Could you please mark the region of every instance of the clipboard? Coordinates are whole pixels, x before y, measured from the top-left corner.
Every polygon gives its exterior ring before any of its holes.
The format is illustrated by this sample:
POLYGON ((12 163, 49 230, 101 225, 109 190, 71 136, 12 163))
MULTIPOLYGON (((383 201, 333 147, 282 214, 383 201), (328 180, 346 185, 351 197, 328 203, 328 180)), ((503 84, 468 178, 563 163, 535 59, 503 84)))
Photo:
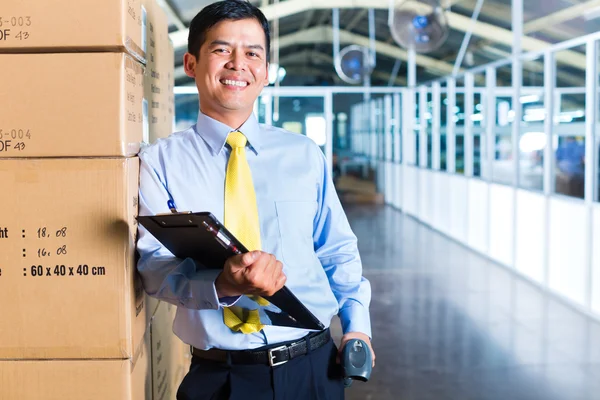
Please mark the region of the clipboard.
MULTIPOLYGON (((145 228, 174 255, 181 259, 190 258, 206 269, 221 269, 229 257, 248 252, 241 242, 223 226, 211 212, 178 212, 170 214, 161 214, 153 216, 138 216, 137 220, 145 228)), ((236 304, 249 305, 259 310, 261 323, 268 325, 285 326, 304 329, 323 330, 325 327, 288 288, 285 286, 272 296, 263 296, 270 304, 266 306, 261 306, 244 295, 236 304)))

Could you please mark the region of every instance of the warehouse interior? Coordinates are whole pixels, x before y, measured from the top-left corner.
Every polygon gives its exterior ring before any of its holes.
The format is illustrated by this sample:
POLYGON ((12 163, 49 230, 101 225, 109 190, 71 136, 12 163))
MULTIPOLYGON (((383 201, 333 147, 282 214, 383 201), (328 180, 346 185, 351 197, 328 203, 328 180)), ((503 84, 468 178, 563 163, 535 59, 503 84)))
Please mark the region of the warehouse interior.
MULTIPOLYGON (((600 400, 600 0, 249 0, 267 16, 271 30, 270 85, 264 88, 253 108, 258 121, 310 137, 321 148, 358 244, 364 272, 373 289, 370 312, 377 363, 368 382, 356 382, 346 390, 346 399, 409 400, 600 400), (440 26, 425 39, 402 31, 402 15, 409 12, 434 15, 440 26)), ((80 3, 50 0, 51 8, 34 1, 8 0, 0 6, 0 118, 0 176, 5 202, 0 222, 0 400, 173 399, 191 363, 190 348, 172 332, 177 307, 146 295, 136 269, 139 150, 195 124, 199 113, 198 89, 183 67, 191 19, 214 0, 90 0, 80 3)), ((339 321, 333 320, 331 330, 337 342, 343 334, 339 321)))

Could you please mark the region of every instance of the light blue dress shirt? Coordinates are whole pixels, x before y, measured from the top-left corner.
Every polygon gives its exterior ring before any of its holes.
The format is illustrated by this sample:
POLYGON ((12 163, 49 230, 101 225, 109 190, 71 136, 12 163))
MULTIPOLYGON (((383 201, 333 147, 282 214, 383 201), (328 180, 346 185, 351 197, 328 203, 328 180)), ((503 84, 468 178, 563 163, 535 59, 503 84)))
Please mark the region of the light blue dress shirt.
MULTIPOLYGON (((371 294, 370 284, 363 276, 356 240, 335 191, 323 153, 310 138, 274 127, 259 125, 253 114, 239 130, 249 139, 246 151, 256 193, 263 251, 273 254, 283 263, 288 287, 325 326, 329 326, 332 316, 339 314, 344 332, 359 331, 371 336, 369 309, 371 294)), ((223 222, 225 172, 230 151, 225 141, 232 128, 200 113, 196 125, 145 148, 140 154, 140 216, 169 212, 168 201, 172 199, 178 211, 209 211, 223 222)), ((138 267, 147 294, 178 306, 173 328, 175 333, 186 343, 200 349, 217 348, 234 350, 255 348, 302 337, 311 331, 286 327, 266 326, 261 332, 247 335, 233 332, 223 324, 223 299, 218 299, 214 282, 220 271, 197 268, 193 260, 176 258, 140 225, 138 248, 140 255, 138 267)))

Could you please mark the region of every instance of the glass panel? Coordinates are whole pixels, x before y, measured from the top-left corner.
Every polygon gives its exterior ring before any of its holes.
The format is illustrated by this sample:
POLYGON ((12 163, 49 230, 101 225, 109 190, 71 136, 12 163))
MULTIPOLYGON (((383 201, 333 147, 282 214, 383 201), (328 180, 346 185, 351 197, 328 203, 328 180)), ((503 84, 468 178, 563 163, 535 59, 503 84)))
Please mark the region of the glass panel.
POLYGON ((514 166, 512 156, 512 125, 514 118, 514 112, 512 109, 512 97, 506 96, 500 96, 496 98, 496 113, 495 130, 494 134, 495 138, 495 149, 494 160, 492 170, 492 178, 493 182, 512 185, 514 166))
POLYGON ((325 116, 324 104, 325 102, 323 97, 285 97, 280 96, 272 98, 273 104, 273 126, 282 128, 292 132, 308 136, 324 151, 327 140, 327 122, 325 116))
POLYGON ((585 186, 584 178, 585 174, 585 123, 586 119, 585 112, 586 103, 585 92, 585 71, 579 69, 573 65, 573 54, 584 53, 584 49, 582 46, 556 53, 557 88, 556 99, 557 107, 554 121, 554 129, 553 146, 555 157, 555 189, 556 193, 583 199, 585 186))
MULTIPOLYGON (((596 162, 596 177, 595 182, 596 186, 595 201, 600 201, 600 79, 598 79, 596 83, 598 91, 596 97, 596 101, 599 108, 597 111, 597 119, 595 129, 596 140, 594 153, 596 162)), ((600 40, 595 44, 597 44, 597 53, 598 57, 597 62, 597 71, 600 77, 600 40)))
POLYGON ((367 151, 368 128, 370 121, 369 115, 364 113, 369 109, 364 106, 362 94, 346 93, 333 95, 333 113, 335 117, 333 129, 333 175, 336 179, 344 175, 350 175, 362 178, 368 178, 370 174, 370 169, 368 159, 366 155, 367 151))
POLYGON ((512 87, 512 66, 510 63, 500 67, 496 69, 496 80, 497 78, 496 87, 512 87))
POLYGON ((484 89, 478 87, 485 84, 485 74, 476 74, 475 79, 474 108, 471 118, 473 122, 473 163, 473 175, 476 177, 482 177, 482 164, 485 158, 485 132, 484 128, 485 104, 483 97, 484 89))
POLYGON ((428 87, 427 98, 427 105, 425 113, 426 124, 427 140, 427 168, 430 169, 432 168, 432 126, 433 114, 432 89, 428 87))
POLYGON ((448 101, 446 89, 442 88, 441 96, 440 97, 441 101, 440 130, 440 169, 444 172, 447 168, 447 143, 446 138, 447 116, 447 105, 448 101))
POLYGON ((465 107, 464 78, 459 78, 456 83, 456 98, 455 113, 454 119, 456 123, 455 133, 456 135, 455 139, 456 147, 456 157, 455 162, 457 174, 465 174, 465 154, 464 141, 465 107))
POLYGON ((415 94, 415 100, 414 104, 415 110, 415 116, 413 128, 413 133, 415 137, 415 161, 414 165, 418 166, 420 158, 420 145, 419 141, 420 125, 420 95, 417 91, 415 94))
POLYGON ((175 94, 175 131, 179 131, 187 129, 192 125, 196 124, 199 110, 198 95, 196 94, 175 94))
POLYGON ((520 165, 519 188, 543 191, 543 157, 546 144, 546 136, 544 124, 546 114, 543 89, 544 73, 544 59, 541 57, 535 60, 523 62, 523 84, 520 95, 522 118, 519 128, 519 161, 520 165))
POLYGON ((255 106, 255 113, 257 117, 258 122, 264 124, 267 122, 266 119, 266 114, 267 104, 270 100, 270 96, 266 96, 260 95, 257 100, 255 106))

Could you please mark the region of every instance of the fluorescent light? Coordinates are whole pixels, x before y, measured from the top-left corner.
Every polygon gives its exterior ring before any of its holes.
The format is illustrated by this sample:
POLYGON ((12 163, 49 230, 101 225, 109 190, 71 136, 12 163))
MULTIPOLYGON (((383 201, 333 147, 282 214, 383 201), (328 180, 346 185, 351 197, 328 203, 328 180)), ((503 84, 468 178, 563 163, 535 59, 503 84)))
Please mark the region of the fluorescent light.
POLYGON ((519 143, 519 147, 521 151, 525 153, 543 150, 546 145, 546 134, 543 132, 527 132, 520 138, 519 143))
POLYGON ((474 121, 483 121, 484 117, 483 114, 479 113, 475 114, 472 114, 471 116, 471 120, 474 121))
POLYGON ((528 108, 526 109, 525 110, 525 114, 545 114, 545 108, 528 108))
POLYGON ((564 112, 560 113, 560 117, 561 116, 576 118, 581 118, 585 116, 585 112, 582 110, 578 110, 574 111, 564 112))
POLYGON ((186 30, 180 30, 169 33, 169 37, 171 40, 175 49, 187 47, 189 30, 185 29, 186 30))
POLYGON ((278 79, 280 83, 286 75, 286 71, 285 68, 281 67, 277 64, 272 62, 269 66, 269 83, 274 84, 278 79))
POLYGON ((322 146, 326 144, 327 138, 326 131, 327 133, 327 124, 325 118, 321 115, 310 114, 306 117, 305 122, 307 136, 313 140, 317 145, 322 146))
POLYGON ((569 123, 573 121, 573 117, 569 116, 560 115, 560 116, 555 117, 554 120, 555 123, 569 123))
POLYGON ((530 122, 543 121, 545 120, 545 114, 530 114, 532 115, 527 115, 523 116, 523 120, 526 122, 530 122))
POLYGON ((176 94, 198 94, 197 87, 195 86, 175 86, 173 89, 173 93, 176 94))
POLYGON ((537 95, 524 95, 526 96, 521 96, 520 99, 521 104, 525 104, 538 102, 540 99, 541 98, 537 95))

